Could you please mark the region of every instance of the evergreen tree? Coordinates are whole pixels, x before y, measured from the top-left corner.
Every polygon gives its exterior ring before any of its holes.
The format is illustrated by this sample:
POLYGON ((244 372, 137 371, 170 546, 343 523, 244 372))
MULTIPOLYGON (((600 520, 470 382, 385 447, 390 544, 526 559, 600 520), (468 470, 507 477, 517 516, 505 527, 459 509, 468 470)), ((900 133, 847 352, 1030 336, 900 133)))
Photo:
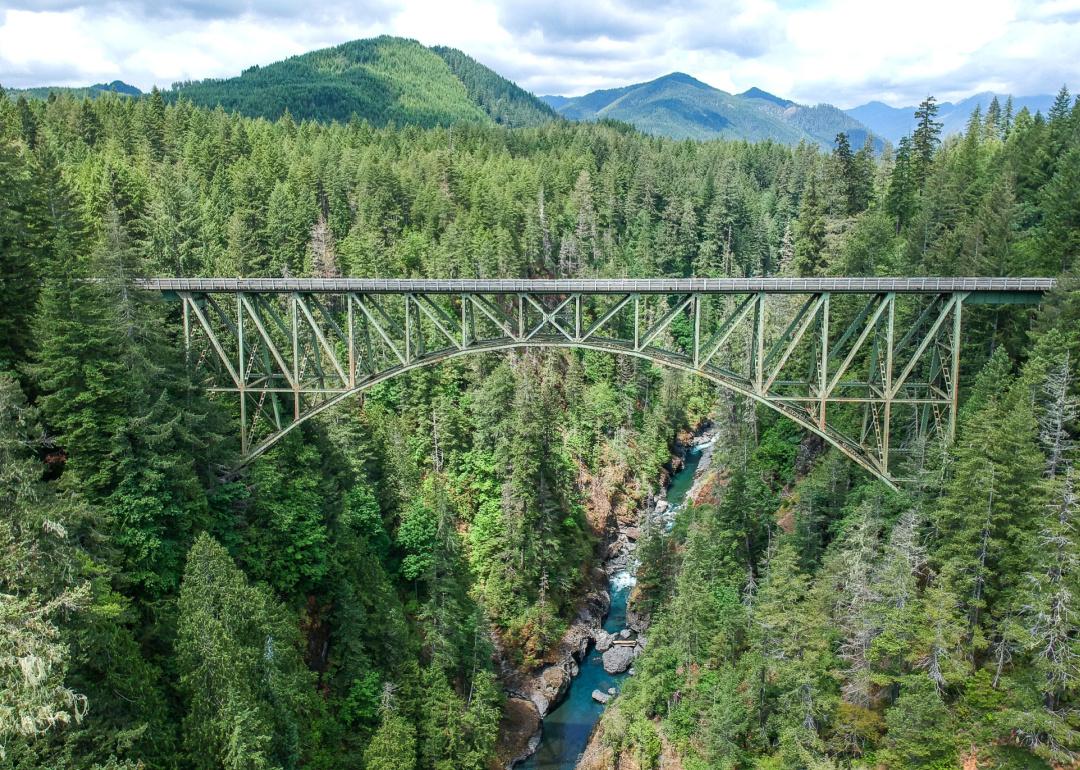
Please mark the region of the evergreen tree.
POLYGON ((938 106, 933 96, 928 96, 919 106, 915 112, 916 128, 912 136, 913 174, 917 187, 921 188, 925 186, 934 157, 934 153, 940 142, 942 123, 935 119, 938 112, 938 106))
POLYGON ((289 613, 262 587, 251 585, 222 547, 206 534, 198 537, 189 554, 180 595, 177 649, 180 684, 190 708, 184 720, 185 743, 191 765, 201 768, 300 767, 304 740, 311 740, 306 727, 313 709, 314 685, 299 653, 299 633, 289 613))

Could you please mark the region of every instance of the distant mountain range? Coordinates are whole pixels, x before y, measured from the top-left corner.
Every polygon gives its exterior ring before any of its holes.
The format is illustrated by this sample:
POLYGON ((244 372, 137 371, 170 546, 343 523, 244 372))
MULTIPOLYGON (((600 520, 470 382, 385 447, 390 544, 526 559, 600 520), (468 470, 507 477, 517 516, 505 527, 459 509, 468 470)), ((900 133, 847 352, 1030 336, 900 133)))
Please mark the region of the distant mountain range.
POLYGON ((15 98, 21 95, 29 99, 46 99, 50 92, 69 94, 76 98, 82 98, 87 97, 92 98, 107 93, 116 93, 127 96, 142 96, 142 91, 136 87, 119 80, 115 80, 109 83, 100 83, 89 86, 77 87, 48 86, 23 89, 6 89, 15 98))
MULTIPOLYGON (((629 123, 644 132, 680 139, 728 139, 795 144, 802 141, 832 147, 838 133, 846 132, 853 147, 861 147, 869 135, 876 151, 887 141, 894 143, 914 129, 914 107, 897 108, 875 101, 845 111, 827 104, 803 105, 755 87, 733 95, 678 71, 649 81, 572 97, 551 95, 538 98, 455 48, 424 46, 414 40, 382 36, 306 53, 261 67, 256 65, 234 77, 177 83, 162 93, 168 101, 183 98, 201 106, 218 106, 250 116, 278 119, 287 111, 296 119, 348 121, 355 115, 377 125, 408 124, 426 127, 464 122, 493 123, 510 126, 533 126, 560 119, 591 121, 609 119, 629 123)), ((941 102, 938 118, 946 135, 963 131, 972 111, 978 106, 985 111, 994 95, 987 91, 955 103, 941 102)), ((14 96, 43 99, 51 92, 66 92, 78 98, 112 92, 138 98, 140 89, 117 80, 82 88, 44 87, 9 91, 14 96)), ((1014 110, 1047 111, 1054 98, 1050 96, 1014 97, 1014 110)))
MULTIPOLYGON (((592 120, 611 119, 629 123, 643 131, 679 139, 741 139, 751 141, 772 140, 788 144, 806 141, 831 147, 838 133, 846 132, 854 146, 862 146, 869 132, 867 126, 831 105, 804 106, 754 87, 740 94, 732 94, 713 87, 684 73, 672 73, 648 82, 593 92, 580 97, 546 96, 540 97, 562 116, 574 120, 592 120)), ((877 149, 881 149, 882 141, 876 140, 877 149)))
MULTIPOLYGON (((845 111, 848 115, 865 124, 876 134, 896 143, 902 137, 911 133, 915 126, 915 106, 896 108, 878 101, 873 101, 845 111)), ((981 92, 956 103, 940 102, 937 120, 943 124, 943 136, 963 132, 973 111, 978 107, 985 113, 995 95, 993 92, 981 92)), ((1026 107, 1032 113, 1039 111, 1045 113, 1054 101, 1054 95, 1013 97, 1014 114, 1026 107)), ((1004 108, 1008 95, 997 94, 1000 104, 1004 108)))

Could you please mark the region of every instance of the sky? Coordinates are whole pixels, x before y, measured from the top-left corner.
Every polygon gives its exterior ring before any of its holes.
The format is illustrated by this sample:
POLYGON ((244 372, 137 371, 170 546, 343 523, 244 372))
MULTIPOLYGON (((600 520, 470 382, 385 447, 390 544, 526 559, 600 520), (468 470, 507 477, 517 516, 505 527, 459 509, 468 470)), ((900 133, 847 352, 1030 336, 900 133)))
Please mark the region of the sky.
POLYGON ((6 86, 83 85, 120 79, 146 90, 182 80, 235 75, 247 67, 357 38, 387 33, 457 48, 535 93, 571 95, 648 80, 673 71, 683 71, 731 93, 755 86, 804 103, 828 102, 845 108, 876 99, 899 107, 914 104, 930 93, 945 101, 988 90, 1019 95, 1054 93, 1065 82, 1080 91, 1080 0, 906 0, 902 3, 865 0, 573 0, 281 0, 0 0, 0 84, 6 86))

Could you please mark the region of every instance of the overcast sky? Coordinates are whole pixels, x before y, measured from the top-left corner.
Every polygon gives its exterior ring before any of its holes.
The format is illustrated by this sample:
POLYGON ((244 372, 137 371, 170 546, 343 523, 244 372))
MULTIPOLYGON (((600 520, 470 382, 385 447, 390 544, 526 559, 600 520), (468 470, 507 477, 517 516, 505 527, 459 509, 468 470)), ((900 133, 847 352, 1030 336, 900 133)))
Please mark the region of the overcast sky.
POLYGON ((903 107, 931 93, 944 100, 984 90, 1028 94, 1055 92, 1063 82, 1080 91, 1080 0, 907 0, 885 4, 867 0, 519 0, 356 0, 163 0, 0 0, 0 85, 79 85, 121 79, 144 89, 181 80, 232 75, 253 64, 265 64, 298 53, 353 39, 386 33, 457 47, 533 92, 577 95, 591 90, 647 80, 672 71, 684 71, 719 88, 736 92, 755 85, 800 102, 829 102, 845 108, 876 98, 903 107))

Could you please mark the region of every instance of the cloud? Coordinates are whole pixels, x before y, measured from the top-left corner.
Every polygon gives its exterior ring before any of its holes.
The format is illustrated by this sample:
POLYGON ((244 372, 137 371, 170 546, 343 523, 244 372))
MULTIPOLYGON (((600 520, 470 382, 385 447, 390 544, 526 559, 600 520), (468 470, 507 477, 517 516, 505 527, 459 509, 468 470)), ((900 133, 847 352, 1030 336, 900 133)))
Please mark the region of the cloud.
POLYGON ((910 0, 901 7, 854 0, 374 0, 349 1, 269 0, 7 0, 0 14, 0 82, 10 86, 83 84, 119 78, 144 88, 180 80, 233 75, 254 64, 265 64, 301 52, 381 33, 417 38, 423 43, 455 46, 534 92, 574 94, 651 79, 677 69, 730 92, 756 86, 802 102, 830 102, 845 107, 872 99, 907 105, 932 92, 940 98, 959 98, 986 89, 1024 94, 1054 91, 1064 81, 1080 87, 1080 0, 910 0))
POLYGON ((615 0, 522 0, 518 2, 509 2, 499 8, 498 17, 509 32, 520 35, 538 32, 544 40, 557 41, 608 40, 635 40, 646 34, 652 27, 652 15, 627 3, 620 3, 615 0))

